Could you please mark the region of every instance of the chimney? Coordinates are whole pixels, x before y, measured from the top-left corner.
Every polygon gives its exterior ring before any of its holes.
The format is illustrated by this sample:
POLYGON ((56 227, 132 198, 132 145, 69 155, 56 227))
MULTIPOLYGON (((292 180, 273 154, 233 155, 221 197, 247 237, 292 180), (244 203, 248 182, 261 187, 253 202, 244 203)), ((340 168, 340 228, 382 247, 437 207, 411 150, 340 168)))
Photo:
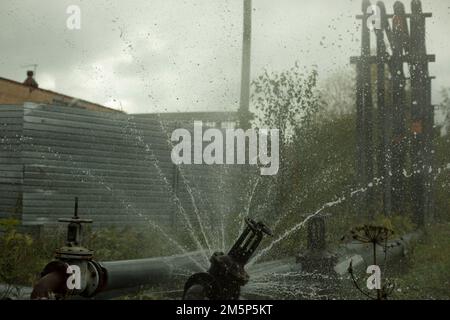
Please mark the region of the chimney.
POLYGON ((22 83, 25 84, 27 86, 29 86, 31 88, 38 88, 38 84, 33 77, 34 76, 34 72, 29 70, 28 72, 27 70, 27 79, 22 83))

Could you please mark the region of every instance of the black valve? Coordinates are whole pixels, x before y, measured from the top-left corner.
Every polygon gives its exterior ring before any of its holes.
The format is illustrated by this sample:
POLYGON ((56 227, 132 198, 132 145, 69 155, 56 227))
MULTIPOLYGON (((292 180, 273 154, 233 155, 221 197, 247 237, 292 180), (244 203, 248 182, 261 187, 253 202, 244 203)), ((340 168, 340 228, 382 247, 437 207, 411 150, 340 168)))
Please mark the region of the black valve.
POLYGON ((61 259, 85 259, 89 260, 92 259, 93 253, 91 250, 82 247, 82 224, 88 224, 94 221, 90 219, 81 219, 78 215, 78 199, 79 198, 75 197, 75 201, 74 214, 72 218, 59 218, 58 221, 68 223, 67 230, 67 235, 66 246, 56 250, 56 258, 61 259))
POLYGON ((244 267, 262 240, 264 235, 272 235, 271 231, 266 225, 261 222, 255 222, 253 219, 245 218, 246 227, 227 255, 221 252, 215 252, 210 259, 211 264, 209 270, 206 272, 197 273, 191 276, 186 283, 184 288, 183 299, 192 300, 235 300, 239 298, 240 292, 240 288, 248 282, 249 276, 244 267))
POLYGON ((256 222, 250 218, 246 218, 245 221, 247 226, 246 227, 241 235, 230 250, 228 254, 231 257, 238 263, 245 265, 256 250, 263 238, 264 234, 272 236, 272 232, 264 223, 260 222, 256 222))
POLYGON ((90 219, 83 219, 79 218, 78 213, 78 197, 75 197, 74 217, 70 218, 59 218, 58 221, 61 222, 65 222, 69 223, 67 231, 67 240, 66 242, 67 246, 77 246, 81 245, 82 227, 82 223, 90 223, 94 222, 90 219))

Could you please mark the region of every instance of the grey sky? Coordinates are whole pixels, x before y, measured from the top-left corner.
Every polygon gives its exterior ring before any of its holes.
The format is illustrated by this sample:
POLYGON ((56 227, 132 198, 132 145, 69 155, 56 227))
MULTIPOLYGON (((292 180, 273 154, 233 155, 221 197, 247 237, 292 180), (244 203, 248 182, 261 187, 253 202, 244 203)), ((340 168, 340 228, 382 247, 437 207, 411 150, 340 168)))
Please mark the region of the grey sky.
MULTIPOLYGON (((26 64, 39 64, 36 78, 41 87, 132 112, 234 110, 238 107, 240 71, 242 19, 242 0, 127 0, 83 0, 0 0, 0 76, 20 81, 25 79, 26 64), (66 26, 67 14, 66 9, 71 3, 81 7, 81 30, 69 30, 66 26)), ((321 80, 333 72, 350 67, 349 56, 358 55, 360 34, 355 16, 361 9, 361 0, 253 0, 253 30, 252 77, 258 75, 263 69, 278 70, 291 67, 297 59, 304 66, 318 65, 321 80)), ((428 52, 437 54, 437 62, 431 66, 431 74, 438 76, 434 83, 434 104, 439 102, 438 88, 450 85, 450 0, 423 0, 424 11, 433 11, 434 17, 428 20, 428 52)), ((385 1, 388 11, 392 11, 393 0, 385 1)), ((408 11, 410 1, 404 1, 408 11)))

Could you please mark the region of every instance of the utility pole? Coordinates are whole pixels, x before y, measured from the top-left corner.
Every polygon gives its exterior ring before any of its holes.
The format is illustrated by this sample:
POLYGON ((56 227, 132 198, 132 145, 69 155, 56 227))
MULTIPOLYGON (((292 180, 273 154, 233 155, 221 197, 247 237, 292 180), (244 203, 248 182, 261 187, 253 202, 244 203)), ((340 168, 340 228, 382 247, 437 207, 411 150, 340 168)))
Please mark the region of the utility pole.
MULTIPOLYGON (((243 0, 243 30, 241 80, 240 103, 238 114, 238 122, 235 127, 245 130, 249 129, 250 127, 251 114, 249 110, 250 98, 250 81, 251 59, 251 40, 252 18, 252 0, 243 0)), ((246 198, 244 190, 249 186, 251 171, 249 166, 245 165, 240 167, 237 173, 236 186, 233 191, 234 207, 235 212, 239 212, 245 208, 246 198)), ((248 155, 248 145, 246 144, 245 154, 248 155)))
POLYGON ((251 40, 252 18, 252 0, 243 0, 243 41, 242 58, 241 81, 240 103, 239 112, 239 122, 240 128, 244 129, 248 129, 250 127, 250 123, 251 115, 249 110, 250 96, 250 85, 251 55, 251 40))

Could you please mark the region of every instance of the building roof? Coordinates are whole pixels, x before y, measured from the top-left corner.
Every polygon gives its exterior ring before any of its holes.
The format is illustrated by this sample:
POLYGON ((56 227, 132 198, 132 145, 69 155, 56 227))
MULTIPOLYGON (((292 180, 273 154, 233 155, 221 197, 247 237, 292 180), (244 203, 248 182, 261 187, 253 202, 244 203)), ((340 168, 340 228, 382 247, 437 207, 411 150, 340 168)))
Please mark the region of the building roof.
POLYGON ((99 111, 112 112, 123 112, 118 110, 95 103, 85 100, 77 98, 53 91, 40 88, 32 88, 20 82, 6 78, 0 77, 0 104, 5 103, 13 103, 36 102, 54 102, 56 101, 69 104, 76 100, 76 106, 81 108, 92 109, 99 111), (22 90, 23 92, 17 92, 15 93, 8 90, 8 92, 2 92, 1 83, 5 83, 16 87, 18 91, 22 90), (29 94, 27 95, 23 95, 24 90, 28 90, 29 94), (51 98, 54 101, 44 101, 51 98), (39 93, 39 95, 35 95, 34 93, 39 93), (29 95, 33 93, 32 97, 29 95))

